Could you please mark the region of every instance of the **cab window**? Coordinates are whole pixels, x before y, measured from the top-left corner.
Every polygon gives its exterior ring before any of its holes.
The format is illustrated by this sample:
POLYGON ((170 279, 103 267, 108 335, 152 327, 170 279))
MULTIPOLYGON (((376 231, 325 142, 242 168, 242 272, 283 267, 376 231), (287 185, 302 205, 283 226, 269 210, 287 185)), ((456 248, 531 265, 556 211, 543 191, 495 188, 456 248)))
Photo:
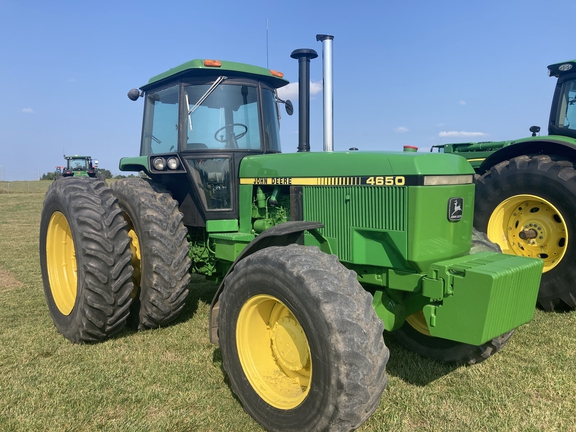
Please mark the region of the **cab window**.
POLYGON ((141 150, 141 155, 147 155, 174 152, 178 149, 178 86, 174 86, 146 94, 143 131, 141 150))

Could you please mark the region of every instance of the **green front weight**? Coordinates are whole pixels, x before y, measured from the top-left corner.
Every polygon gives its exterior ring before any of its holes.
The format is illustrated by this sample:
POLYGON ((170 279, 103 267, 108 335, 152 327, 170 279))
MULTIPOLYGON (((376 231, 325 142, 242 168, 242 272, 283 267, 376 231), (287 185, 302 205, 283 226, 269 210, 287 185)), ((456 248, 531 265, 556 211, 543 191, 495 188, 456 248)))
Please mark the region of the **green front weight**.
POLYGON ((543 264, 541 260, 487 252, 483 252, 448 261, 433 264, 428 273, 428 277, 445 280, 448 295, 440 301, 424 306, 423 311, 431 336, 438 337, 474 345, 480 345, 531 320, 534 313, 543 264))

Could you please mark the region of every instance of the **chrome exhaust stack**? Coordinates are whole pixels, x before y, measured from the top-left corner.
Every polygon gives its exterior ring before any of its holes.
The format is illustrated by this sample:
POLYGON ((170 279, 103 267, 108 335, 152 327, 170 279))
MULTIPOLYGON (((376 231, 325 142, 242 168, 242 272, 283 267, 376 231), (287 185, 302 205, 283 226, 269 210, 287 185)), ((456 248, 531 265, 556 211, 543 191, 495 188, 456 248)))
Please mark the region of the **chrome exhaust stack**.
POLYGON ((323 125, 324 147, 324 152, 330 152, 334 151, 333 138, 334 131, 333 126, 333 67, 332 44, 334 36, 325 34, 316 34, 316 40, 322 42, 323 46, 323 99, 324 121, 323 125))

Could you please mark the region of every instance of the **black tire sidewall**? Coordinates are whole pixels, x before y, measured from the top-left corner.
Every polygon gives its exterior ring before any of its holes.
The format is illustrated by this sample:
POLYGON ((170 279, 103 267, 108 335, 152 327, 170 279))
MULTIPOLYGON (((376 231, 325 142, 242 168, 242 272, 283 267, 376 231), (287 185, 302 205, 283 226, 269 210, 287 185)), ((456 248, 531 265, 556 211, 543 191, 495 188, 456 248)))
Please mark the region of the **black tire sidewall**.
MULTIPOLYGON (((72 235, 75 251, 80 251, 82 246, 78 244, 77 234, 79 229, 75 215, 69 208, 69 203, 64 195, 53 188, 48 192, 45 202, 41 217, 40 230, 40 259, 42 276, 45 295, 48 307, 54 323, 59 332, 72 341, 78 341, 79 335, 77 331, 80 327, 81 314, 79 312, 82 307, 85 275, 84 272, 84 257, 80 254, 76 253, 77 279, 77 289, 75 303, 69 315, 65 315, 60 311, 55 302, 49 281, 46 248, 46 243, 48 228, 52 215, 57 212, 62 213, 66 219, 70 227, 72 235)), ((67 179, 60 179, 59 182, 68 181, 67 179)))
POLYGON ((126 197, 122 194, 119 194, 117 190, 113 189, 115 195, 123 212, 130 218, 128 223, 132 225, 139 242, 140 252, 140 281, 138 281, 139 285, 136 295, 132 300, 130 308, 130 312, 127 323, 128 327, 132 329, 138 329, 140 322, 139 314, 141 309, 141 297, 144 295, 142 287, 142 281, 145 277, 145 273, 149 268, 147 265, 147 260, 148 254, 141 248, 145 247, 144 235, 141 228, 139 214, 133 205, 133 200, 126 197))
POLYGON ((181 220, 177 219, 178 204, 162 186, 143 179, 122 179, 112 184, 112 189, 122 210, 129 218, 138 239, 140 251, 140 272, 139 289, 136 298, 133 299, 129 319, 129 325, 140 330, 159 327, 174 320, 184 305, 184 301, 188 294, 187 286, 190 279, 189 267, 190 263, 188 256, 189 245, 186 239, 176 244, 182 230, 186 230, 181 220), (158 219, 167 220, 176 220, 175 231, 171 233, 167 230, 158 226, 158 219), (181 261, 176 262, 178 266, 182 265, 187 266, 185 274, 181 274, 172 267, 175 263, 173 257, 182 257, 181 261), (165 246, 158 247, 159 238, 174 240, 172 249, 165 246), (151 215, 145 205, 155 201, 157 210, 162 212, 151 215), (165 272, 161 275, 157 274, 161 268, 165 272))

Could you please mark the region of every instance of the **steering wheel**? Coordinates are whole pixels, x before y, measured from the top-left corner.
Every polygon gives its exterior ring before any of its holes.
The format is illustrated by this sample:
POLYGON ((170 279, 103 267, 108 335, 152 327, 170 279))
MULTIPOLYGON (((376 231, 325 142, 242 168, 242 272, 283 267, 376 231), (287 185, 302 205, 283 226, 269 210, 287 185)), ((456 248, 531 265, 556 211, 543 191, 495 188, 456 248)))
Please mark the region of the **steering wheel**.
POLYGON ((224 126, 219 129, 215 132, 214 137, 217 141, 223 143, 227 142, 227 139, 223 137, 218 137, 218 133, 224 130, 229 130, 233 136, 231 141, 237 148, 236 141, 246 135, 248 129, 246 125, 239 123, 233 123, 224 126), (233 130, 236 126, 244 128, 244 131, 236 135, 233 130))

